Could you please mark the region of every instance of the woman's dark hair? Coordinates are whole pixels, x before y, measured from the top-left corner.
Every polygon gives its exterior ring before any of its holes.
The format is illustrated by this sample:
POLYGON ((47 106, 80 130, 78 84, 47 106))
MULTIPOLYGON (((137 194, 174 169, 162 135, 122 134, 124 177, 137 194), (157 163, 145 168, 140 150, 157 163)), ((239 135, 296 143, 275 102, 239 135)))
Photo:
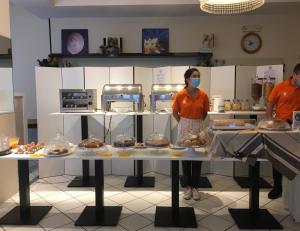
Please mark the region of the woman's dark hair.
POLYGON ((199 73, 201 72, 196 68, 191 68, 187 70, 186 71, 184 75, 185 83, 185 88, 189 87, 188 86, 188 82, 187 81, 191 76, 194 71, 198 72, 199 73))
POLYGON ((300 63, 298 63, 294 68, 293 72, 295 72, 293 73, 297 75, 300 74, 300 63))

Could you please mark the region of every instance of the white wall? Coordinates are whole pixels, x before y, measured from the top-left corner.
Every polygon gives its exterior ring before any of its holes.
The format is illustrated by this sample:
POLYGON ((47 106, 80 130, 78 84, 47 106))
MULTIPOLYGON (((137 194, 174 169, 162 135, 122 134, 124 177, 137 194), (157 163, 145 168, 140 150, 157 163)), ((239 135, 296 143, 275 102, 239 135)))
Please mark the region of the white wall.
POLYGON ((141 52, 142 48, 142 28, 169 28, 170 34, 170 51, 175 52, 192 52, 199 51, 203 33, 215 33, 215 41, 214 58, 225 58, 229 64, 256 64, 266 64, 266 62, 278 62, 283 61, 286 65, 287 75, 291 72, 294 65, 300 61, 300 31, 296 29, 300 20, 300 15, 268 15, 264 16, 254 15, 244 15, 242 16, 206 16, 198 17, 148 18, 57 18, 51 20, 52 28, 52 37, 53 53, 61 53, 61 29, 75 28, 80 29, 89 29, 89 42, 90 52, 98 52, 102 42, 102 38, 108 36, 120 36, 124 38, 123 47, 124 52, 141 52), (262 25, 262 30, 261 35, 263 42, 262 50, 255 54, 251 55, 244 53, 240 47, 240 40, 244 34, 241 29, 243 25, 262 25))
POLYGON ((0 35, 6 37, 6 38, 10 38, 11 37, 10 30, 10 22, 9 5, 9 0, 1 0, 0 3, 0 35))
POLYGON ((46 57, 50 52, 49 44, 48 20, 44 20, 40 19, 21 8, 11 5, 10 9, 11 11, 11 24, 13 55, 13 71, 14 91, 23 94, 25 99, 25 106, 24 108, 25 120, 36 118, 36 102, 35 79, 35 67, 37 63, 36 59, 46 57))

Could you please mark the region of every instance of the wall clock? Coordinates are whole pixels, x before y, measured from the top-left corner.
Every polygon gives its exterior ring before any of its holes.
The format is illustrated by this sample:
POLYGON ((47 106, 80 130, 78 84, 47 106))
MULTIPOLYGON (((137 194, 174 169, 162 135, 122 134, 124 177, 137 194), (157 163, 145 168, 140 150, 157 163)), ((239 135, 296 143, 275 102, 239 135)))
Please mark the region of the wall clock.
POLYGON ((241 40, 241 46, 244 51, 249 54, 253 54, 257 52, 261 49, 262 45, 262 40, 260 36, 256 33, 252 32, 245 34, 241 40))

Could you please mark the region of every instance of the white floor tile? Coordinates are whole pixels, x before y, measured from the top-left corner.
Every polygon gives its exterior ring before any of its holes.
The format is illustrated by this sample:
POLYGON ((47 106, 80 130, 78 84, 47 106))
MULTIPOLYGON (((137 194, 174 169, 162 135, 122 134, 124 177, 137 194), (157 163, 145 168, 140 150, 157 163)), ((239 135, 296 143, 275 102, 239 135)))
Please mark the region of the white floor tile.
POLYGON ((124 192, 124 193, 111 196, 112 197, 108 197, 109 199, 114 201, 119 204, 124 204, 131 201, 136 199, 136 197, 135 197, 130 194, 126 192, 124 192))
POLYGON ((153 204, 157 204, 166 200, 170 198, 162 194, 158 193, 152 193, 148 195, 143 197, 142 199, 148 202, 153 204))
POLYGON ((76 208, 75 208, 65 212, 63 213, 75 222, 79 217, 82 212, 85 208, 87 206, 81 206, 76 208))
POLYGON ((220 203, 217 203, 211 200, 207 199, 203 200, 202 200, 193 205, 193 207, 203 210, 209 213, 213 213, 223 208, 224 206, 225 205, 220 205, 220 203))
POLYGON ((79 207, 84 205, 83 203, 78 200, 74 199, 68 199, 70 200, 65 200, 61 202, 52 204, 59 210, 63 212, 79 207))
POLYGON ((128 209, 124 206, 122 206, 122 212, 121 210, 120 220, 124 219, 126 217, 133 215, 135 212, 128 209))
POLYGON ((140 215, 136 214, 127 217, 122 220, 120 220, 119 224, 126 229, 131 231, 135 231, 142 228, 147 226, 152 223, 151 221, 147 219, 140 215))
POLYGON ((153 223, 139 230, 140 231, 168 231, 168 229, 163 228, 159 227, 155 227, 153 223))
POLYGON ((140 211, 139 210, 139 215, 141 215, 146 218, 152 221, 154 221, 155 218, 156 206, 152 206, 144 210, 140 211))
POLYGON ((263 206, 263 208, 265 208, 275 210, 280 212, 281 211, 288 211, 287 207, 284 203, 280 202, 278 202, 275 200, 272 201, 263 206))
MULTIPOLYGON (((33 201, 37 199, 38 199, 42 198, 37 194, 32 191, 30 191, 30 201, 33 201)), ((19 203, 19 193, 16 193, 15 195, 10 198, 12 199, 17 203, 19 203)))
POLYGON ((120 185, 124 185, 126 178, 127 177, 121 176, 105 176, 105 179, 104 180, 106 184, 113 186, 120 185))
POLYGON ((197 230, 206 231, 210 231, 210 230, 198 224, 198 226, 195 230, 195 228, 187 228, 181 229, 184 231, 193 231, 197 230))
POLYGON ((67 224, 69 225, 65 225, 53 230, 54 231, 74 231, 72 230, 77 231, 85 231, 85 229, 81 227, 76 226, 73 224, 67 224))
MULTIPOLYGON (((228 229, 225 231, 240 231, 240 229, 235 225, 232 226, 228 229)), ((243 231, 254 231, 250 229, 251 230, 247 229, 243 229, 243 231)))
POLYGON ((44 229, 39 225, 35 226, 21 226, 15 227, 11 229, 8 230, 12 231, 44 231, 44 229))
POLYGON ((94 192, 90 192, 81 196, 76 197, 76 199, 80 201, 85 204, 87 204, 95 201, 95 194, 94 192))
POLYGON ((74 222, 69 218, 63 214, 61 212, 60 214, 52 216, 42 220, 40 223, 41 226, 46 230, 56 229, 57 228, 74 222))
POLYGON ((283 226, 289 228, 293 230, 298 231, 300 230, 300 223, 296 223, 292 217, 293 216, 288 216, 288 217, 284 219, 281 223, 283 226))
POLYGON ((97 228, 96 231, 126 231, 126 229, 124 229, 124 228, 120 226, 115 226, 117 227, 105 227, 97 228))
POLYGON ((74 198, 66 193, 62 192, 60 192, 60 193, 44 197, 43 198, 49 202, 49 203, 54 204, 68 200, 74 198))
POLYGON ((130 210, 135 212, 139 212, 140 211, 148 208, 152 206, 153 204, 150 203, 141 199, 136 199, 134 200, 129 202, 122 205, 124 206, 130 210))
POLYGON ((43 184, 35 184, 30 187, 30 189, 41 197, 45 197, 53 195, 62 192, 59 189, 51 185, 42 183, 43 184))
POLYGON ((127 192, 131 195, 137 198, 141 198, 145 196, 153 193, 153 191, 148 189, 142 188, 129 188, 127 189, 126 187, 127 192))
POLYGON ((70 180, 67 178, 63 176, 54 176, 56 177, 52 177, 44 178, 44 180, 49 183, 50 183, 54 184, 53 183, 57 184, 62 183, 66 184, 70 183, 70 180))
POLYGON ((216 216, 211 215, 199 221, 199 223, 200 225, 205 227, 211 230, 216 231, 223 231, 227 229, 233 225, 234 224, 216 216))
POLYGON ((248 192, 242 192, 236 191, 230 190, 232 191, 224 191, 217 194, 217 196, 226 196, 224 197, 231 198, 233 200, 239 199, 238 200, 248 195, 248 192))

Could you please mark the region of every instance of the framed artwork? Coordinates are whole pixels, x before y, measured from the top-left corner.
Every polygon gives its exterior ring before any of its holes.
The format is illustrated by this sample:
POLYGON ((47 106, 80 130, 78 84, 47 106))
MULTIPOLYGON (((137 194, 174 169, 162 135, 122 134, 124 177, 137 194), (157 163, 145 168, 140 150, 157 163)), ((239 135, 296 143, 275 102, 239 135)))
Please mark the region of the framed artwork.
POLYGON ((163 29, 142 29, 142 49, 144 54, 159 54, 168 53, 169 51, 169 29, 165 28, 161 28, 163 29))
POLYGON ((88 38, 88 30, 86 29, 63 29, 62 32, 62 54, 65 55, 85 55, 89 53, 88 38))

